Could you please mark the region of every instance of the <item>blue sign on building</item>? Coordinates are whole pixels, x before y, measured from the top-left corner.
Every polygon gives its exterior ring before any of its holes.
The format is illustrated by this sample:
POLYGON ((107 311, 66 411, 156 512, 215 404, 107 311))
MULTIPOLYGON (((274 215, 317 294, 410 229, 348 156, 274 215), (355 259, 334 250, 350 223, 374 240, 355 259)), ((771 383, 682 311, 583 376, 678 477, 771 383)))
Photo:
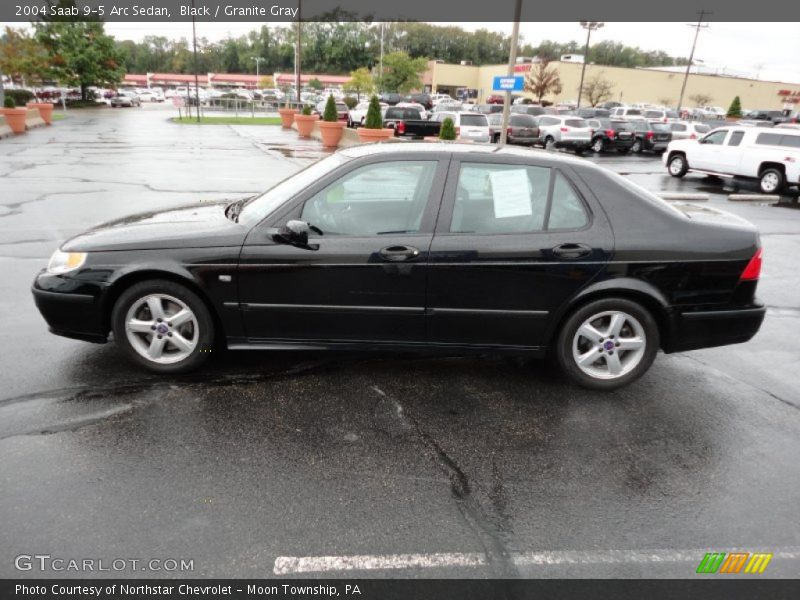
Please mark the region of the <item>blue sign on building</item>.
POLYGON ((514 76, 510 77, 506 76, 496 76, 493 80, 493 91, 523 91, 523 87, 524 77, 520 76, 514 76))

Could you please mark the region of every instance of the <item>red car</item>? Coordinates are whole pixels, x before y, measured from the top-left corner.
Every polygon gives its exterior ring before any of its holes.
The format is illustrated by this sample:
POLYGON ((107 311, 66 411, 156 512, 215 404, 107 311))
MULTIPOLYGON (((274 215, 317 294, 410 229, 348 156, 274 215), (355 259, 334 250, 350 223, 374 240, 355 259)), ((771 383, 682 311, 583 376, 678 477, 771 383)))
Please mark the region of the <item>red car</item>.
POLYGON ((488 104, 503 104, 504 102, 504 96, 502 95, 490 95, 486 100, 487 105, 488 104))

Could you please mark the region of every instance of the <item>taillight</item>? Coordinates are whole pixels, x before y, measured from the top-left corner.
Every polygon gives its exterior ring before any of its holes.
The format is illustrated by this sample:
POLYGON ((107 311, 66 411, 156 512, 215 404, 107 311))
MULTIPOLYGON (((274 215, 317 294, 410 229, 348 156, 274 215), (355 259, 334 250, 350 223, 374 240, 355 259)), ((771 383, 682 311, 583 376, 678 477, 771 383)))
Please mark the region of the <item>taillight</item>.
POLYGON ((611 129, 605 131, 605 135, 610 138, 614 138, 616 133, 615 130, 611 129))
POLYGON ((762 257, 763 249, 759 248, 752 258, 751 258, 740 277, 740 281, 754 281, 759 279, 762 263, 762 257))
POLYGON ((397 133, 401 135, 405 133, 405 124, 403 121, 399 121, 397 125, 397 133))
POLYGON ((692 133, 689 138, 690 139, 697 139, 697 135, 693 133, 692 133))
POLYGON ((506 132, 508 137, 512 135, 512 129, 509 127, 506 132))
POLYGON ((560 127, 560 131, 563 132, 567 132, 570 130, 566 127, 560 127))
POLYGON ((646 139, 652 139, 654 135, 654 132, 650 131, 649 131, 647 132, 646 133, 646 139))

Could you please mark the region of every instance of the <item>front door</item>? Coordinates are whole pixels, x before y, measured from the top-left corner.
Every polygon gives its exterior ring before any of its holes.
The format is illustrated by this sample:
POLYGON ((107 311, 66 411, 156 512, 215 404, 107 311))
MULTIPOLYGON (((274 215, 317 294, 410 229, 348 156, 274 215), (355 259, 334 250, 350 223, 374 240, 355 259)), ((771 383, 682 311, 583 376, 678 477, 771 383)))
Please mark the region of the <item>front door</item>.
POLYGON ((308 249, 274 242, 274 227, 257 227, 249 234, 242 251, 239 270, 240 307, 250 343, 276 344, 281 341, 306 343, 425 343, 425 323, 426 263, 448 161, 428 154, 418 159, 396 160, 369 158, 349 163, 306 192, 278 221, 266 225, 279 226, 291 219, 306 221, 322 231, 322 235, 312 234, 308 249))
POLYGON ((453 160, 429 261, 429 339, 433 344, 488 347, 501 345, 532 349, 545 345, 551 318, 563 304, 603 270, 613 251, 613 236, 603 212, 589 191, 567 167, 559 167, 544 160, 534 167, 531 160, 499 155, 487 158, 453 160))

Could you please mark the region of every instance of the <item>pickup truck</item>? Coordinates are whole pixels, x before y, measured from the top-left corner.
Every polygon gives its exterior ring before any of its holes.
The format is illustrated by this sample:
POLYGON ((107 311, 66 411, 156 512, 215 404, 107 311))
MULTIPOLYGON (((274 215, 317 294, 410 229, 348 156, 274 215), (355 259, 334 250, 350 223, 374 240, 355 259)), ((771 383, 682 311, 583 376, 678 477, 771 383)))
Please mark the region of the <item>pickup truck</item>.
POLYGON ((419 139, 429 136, 438 136, 441 127, 441 123, 434 121, 430 121, 421 119, 419 110, 414 108, 409 108, 393 107, 391 106, 386 108, 384 115, 384 127, 394 129, 396 137, 405 137, 419 139))
POLYGON ((683 177, 689 170, 723 177, 756 179, 763 194, 777 194, 787 185, 800 185, 800 130, 735 126, 716 129, 696 141, 691 139, 672 141, 663 155, 663 162, 671 176, 683 177))

